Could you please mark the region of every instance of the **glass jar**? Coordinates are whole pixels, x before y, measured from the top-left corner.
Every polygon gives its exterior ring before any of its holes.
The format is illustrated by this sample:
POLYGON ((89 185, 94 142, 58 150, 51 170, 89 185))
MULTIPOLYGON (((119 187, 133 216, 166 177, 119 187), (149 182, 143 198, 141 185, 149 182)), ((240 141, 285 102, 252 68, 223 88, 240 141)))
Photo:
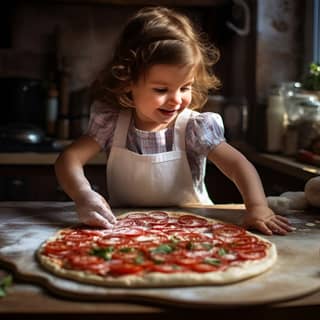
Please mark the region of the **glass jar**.
POLYGON ((298 132, 298 149, 311 149, 312 141, 320 136, 320 102, 316 99, 309 99, 307 100, 298 101, 296 107, 299 113, 299 120, 297 120, 298 132))
POLYGON ((285 119, 284 147, 283 152, 286 155, 293 156, 297 154, 298 149, 309 147, 310 142, 316 134, 318 125, 317 123, 319 114, 317 96, 312 94, 306 93, 301 89, 301 84, 298 82, 290 82, 282 84, 281 89, 281 93, 283 97, 286 112, 285 119))

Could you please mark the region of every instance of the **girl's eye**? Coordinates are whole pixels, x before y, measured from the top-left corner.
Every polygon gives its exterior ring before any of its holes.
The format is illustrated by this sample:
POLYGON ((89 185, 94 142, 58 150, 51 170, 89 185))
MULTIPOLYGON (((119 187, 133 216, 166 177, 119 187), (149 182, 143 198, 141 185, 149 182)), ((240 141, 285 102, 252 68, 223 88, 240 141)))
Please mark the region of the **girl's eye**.
POLYGON ((182 87, 181 90, 183 92, 190 91, 191 90, 191 86, 186 86, 188 87, 182 87))
POLYGON ((167 92, 167 89, 165 88, 154 88, 153 90, 157 93, 158 93, 162 94, 167 92))

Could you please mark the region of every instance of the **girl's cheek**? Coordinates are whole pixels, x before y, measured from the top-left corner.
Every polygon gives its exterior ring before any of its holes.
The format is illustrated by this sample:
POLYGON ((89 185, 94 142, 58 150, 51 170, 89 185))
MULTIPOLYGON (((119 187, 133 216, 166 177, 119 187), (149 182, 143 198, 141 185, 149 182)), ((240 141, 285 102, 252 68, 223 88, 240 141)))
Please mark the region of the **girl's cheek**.
POLYGON ((186 107, 189 105, 190 105, 190 104, 192 100, 192 96, 190 95, 189 95, 183 99, 183 106, 186 107))

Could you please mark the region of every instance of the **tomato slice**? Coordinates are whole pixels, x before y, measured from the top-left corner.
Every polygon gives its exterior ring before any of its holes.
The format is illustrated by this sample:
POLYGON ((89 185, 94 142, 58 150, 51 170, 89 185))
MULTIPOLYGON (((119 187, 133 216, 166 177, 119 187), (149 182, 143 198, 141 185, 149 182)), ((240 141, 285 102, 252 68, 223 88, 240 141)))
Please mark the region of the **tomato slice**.
POLYGON ((208 225, 208 221, 207 220, 203 218, 190 215, 183 215, 178 218, 178 224, 189 227, 202 227, 208 225))
POLYGON ((264 258, 266 255, 266 250, 255 250, 257 251, 249 250, 239 250, 241 251, 237 251, 238 258, 245 260, 255 260, 264 258))
POLYGON ((124 218, 122 219, 118 219, 117 222, 114 227, 118 228, 123 227, 130 227, 134 225, 135 223, 135 221, 130 219, 124 218))
POLYGON ((116 227, 112 229, 112 236, 120 236, 134 237, 139 236, 143 234, 144 234, 144 229, 136 227, 122 227, 118 228, 116 227))
POLYGON ((194 265, 200 263, 203 259, 203 257, 179 257, 173 261, 179 265, 185 266, 189 266, 194 265))
POLYGON ((112 236, 110 234, 110 236, 99 239, 96 242, 98 247, 105 247, 117 245, 124 244, 128 244, 132 241, 129 240, 131 239, 126 237, 112 236))
POLYGON ((135 274, 140 272, 143 271, 144 267, 142 265, 138 265, 133 263, 126 262, 121 260, 114 260, 110 262, 109 266, 110 274, 118 276, 122 275, 135 274))
POLYGON ((212 239, 207 236, 207 235, 199 233, 193 232, 184 232, 186 231, 182 232, 175 233, 175 236, 183 241, 209 241, 212 239))
POLYGON ((165 263, 163 264, 155 264, 151 266, 150 267, 150 271, 164 273, 174 273, 179 272, 179 273, 187 271, 189 269, 184 266, 179 265, 175 264, 169 264, 165 263))
POLYGON ((148 214, 148 216, 153 218, 157 220, 168 220, 169 218, 168 214, 166 212, 160 211, 150 211, 148 214))
POLYGON ((213 230, 213 234, 218 237, 220 236, 222 237, 226 237, 233 238, 238 237, 242 235, 245 235, 246 230, 242 228, 237 226, 225 225, 226 226, 216 229, 213 230))
POLYGON ((192 270, 201 273, 212 272, 216 271, 220 271, 226 268, 226 266, 224 264, 217 266, 209 264, 203 263, 199 263, 191 266, 190 267, 192 270))
POLYGON ((146 217, 142 219, 137 219, 135 220, 135 224, 139 226, 144 226, 146 227, 151 226, 155 224, 157 224, 157 220, 154 218, 150 217, 146 217))
POLYGON ((124 218, 127 219, 132 219, 134 220, 139 219, 143 219, 147 217, 147 214, 143 212, 134 212, 132 213, 131 213, 124 218))

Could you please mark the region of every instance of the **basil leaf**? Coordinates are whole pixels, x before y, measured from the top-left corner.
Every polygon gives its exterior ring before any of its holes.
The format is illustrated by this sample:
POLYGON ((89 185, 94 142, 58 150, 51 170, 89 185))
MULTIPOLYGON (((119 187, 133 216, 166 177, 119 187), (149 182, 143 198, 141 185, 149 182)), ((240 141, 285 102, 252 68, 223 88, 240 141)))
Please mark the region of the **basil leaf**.
POLYGON ((13 276, 9 275, 5 277, 0 281, 0 297, 2 297, 6 296, 6 289, 10 286, 12 285, 12 277, 13 276))
POLYGON ((157 253, 162 254, 166 254, 170 253, 174 251, 174 247, 172 245, 166 244, 162 244, 156 248, 151 250, 152 253, 157 254, 157 253))
POLYGON ((122 247, 124 248, 120 248, 119 251, 119 252, 126 253, 134 252, 135 249, 132 247, 122 247))
POLYGON ((106 260, 111 260, 113 251, 114 251, 114 249, 111 245, 111 247, 101 248, 93 248, 91 252, 91 255, 94 255, 102 258, 106 260))
POLYGON ((221 262, 219 259, 211 258, 208 257, 204 259, 203 262, 207 264, 218 266, 222 263, 221 262))
POLYGON ((134 260, 134 263, 138 265, 141 265, 144 261, 144 257, 142 255, 138 255, 134 260))
POLYGON ((227 250, 223 249, 225 248, 221 248, 218 250, 218 254, 221 256, 223 256, 227 254, 227 250))
POLYGON ((202 243, 201 245, 204 249, 208 251, 213 248, 213 245, 210 243, 202 243))
POLYGON ((6 292, 5 289, 4 289, 0 287, 0 298, 5 297, 6 296, 6 292))

